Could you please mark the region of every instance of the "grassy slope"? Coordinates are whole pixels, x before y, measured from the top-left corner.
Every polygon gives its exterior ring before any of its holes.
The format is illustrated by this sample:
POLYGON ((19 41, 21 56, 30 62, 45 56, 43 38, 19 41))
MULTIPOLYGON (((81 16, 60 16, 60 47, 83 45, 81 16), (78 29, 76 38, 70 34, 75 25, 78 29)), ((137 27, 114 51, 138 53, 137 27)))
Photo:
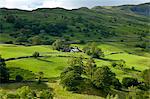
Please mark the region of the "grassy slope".
MULTIPOLYGON (((19 67, 25 69, 27 69, 34 72, 42 71, 44 72, 46 77, 57 77, 63 68, 67 66, 67 62, 69 58, 68 56, 75 56, 77 57, 81 55, 85 57, 89 57, 88 56, 82 53, 68 53, 58 52, 51 49, 51 46, 33 46, 29 47, 12 45, 1 45, 0 48, 0 54, 5 58, 10 58, 17 57, 21 56, 32 55, 33 52, 37 51, 41 53, 42 55, 46 55, 50 57, 48 57, 37 59, 32 58, 28 59, 24 59, 18 60, 8 61, 7 64, 10 67, 19 67), (60 57, 63 56, 65 57, 60 57)), ((148 57, 135 55, 126 53, 124 50, 125 49, 118 48, 117 46, 113 46, 108 44, 100 44, 99 47, 103 50, 105 54, 105 58, 114 60, 118 60, 122 59, 126 61, 126 66, 127 68, 131 68, 133 66, 136 68, 134 69, 142 70, 146 69, 150 67, 150 58, 148 57), (122 52, 124 53, 115 54, 111 55, 109 54, 114 52, 122 52)), ((106 65, 110 65, 111 63, 111 61, 107 61, 96 59, 96 62, 98 66, 106 65)), ((115 69, 111 68, 115 71, 113 72, 117 71, 119 73, 118 76, 120 76, 124 75, 122 71, 117 69, 115 69), (119 74, 122 73, 121 75, 119 74)), ((83 47, 83 45, 78 45, 81 47, 83 47)))
MULTIPOLYGON (((17 67, 31 71, 34 73, 36 73, 43 70, 45 78, 46 77, 57 77, 59 76, 61 71, 67 66, 67 62, 69 58, 70 57, 59 57, 62 56, 75 56, 77 57, 81 55, 85 57, 89 57, 87 55, 80 53, 67 53, 59 52, 52 50, 51 46, 31 46, 29 47, 12 45, 2 44, 0 46, 0 53, 4 58, 17 57, 21 56, 32 55, 33 52, 38 51, 44 55, 51 55, 51 57, 36 59, 32 58, 28 59, 24 59, 11 61, 6 62, 7 66, 10 67, 17 67)), ((117 46, 113 46, 112 44, 103 43, 105 44, 99 44, 99 46, 104 52, 106 56, 105 58, 117 60, 124 59, 126 62, 127 68, 133 66, 138 70, 143 70, 149 68, 150 66, 149 67, 150 58, 145 56, 141 56, 129 54, 124 51, 124 47, 123 49, 118 43, 117 46), (119 54, 109 55, 109 54, 113 52, 125 52, 119 54)), ((101 97, 88 95, 75 94, 70 92, 65 91, 58 83, 48 83, 48 86, 54 88, 55 95, 56 99, 77 99, 75 98, 82 99, 89 99, 87 98, 94 99, 102 99, 101 97)), ((116 73, 118 78, 119 78, 121 81, 123 77, 131 76, 138 77, 139 76, 137 72, 134 72, 126 73, 123 71, 119 69, 115 68, 113 68, 110 66, 111 62, 112 61, 106 61, 97 59, 95 60, 98 67, 99 66, 108 65, 112 70, 112 71, 116 73)), ((2 88, 5 90, 11 90, 12 85, 2 85, 2 88)), ((18 86, 18 84, 14 84, 13 86, 18 88, 19 87, 25 85, 23 84, 22 84, 18 86)), ((78 46, 81 48, 85 45, 76 45, 78 46)), ((32 84, 34 88, 37 85, 32 84)), ((71 45, 74 46, 76 46, 75 45, 71 45)))
MULTIPOLYGON (((149 19, 148 17, 136 14, 123 10, 120 9, 120 7, 109 7, 111 8, 103 7, 97 7, 90 9, 82 8, 74 10, 67 10, 58 8, 52 9, 38 9, 34 11, 30 12, 17 10, 4 9, 0 9, 0 10, 2 14, 0 14, 0 19, 2 20, 4 31, 3 35, 7 36, 0 37, 0 42, 4 42, 6 40, 7 42, 7 39, 3 39, 6 38, 11 38, 7 35, 14 32, 16 32, 12 24, 5 22, 4 16, 8 13, 29 21, 34 22, 40 22, 38 23, 43 24, 47 23, 49 24, 62 23, 66 23, 69 29, 65 31, 67 32, 66 33, 62 33, 62 36, 69 36, 71 40, 75 40, 79 39, 84 40, 97 40, 101 37, 103 38, 101 34, 101 30, 109 32, 113 32, 120 37, 121 36, 124 38, 121 39, 127 39, 131 40, 138 37, 138 33, 149 33, 149 28, 148 24, 150 20, 149 19), (81 30, 85 29, 89 29, 89 32, 81 31, 79 31, 77 27, 81 28, 81 30), (70 37, 70 34, 74 34, 74 37, 70 37), (123 37, 124 36, 129 36, 133 38, 131 38, 123 37), (80 17, 81 19, 77 21, 77 17, 78 19, 80 17), (67 18, 66 19, 62 18, 62 16, 67 18), (91 28, 95 27, 94 28, 94 29, 91 28), (113 20, 115 19, 116 21, 113 20), (95 31, 98 30, 97 32, 95 31)), ((117 40, 121 40, 116 38, 115 38, 117 40)), ((52 37, 50 36, 50 38, 54 38, 52 37)))

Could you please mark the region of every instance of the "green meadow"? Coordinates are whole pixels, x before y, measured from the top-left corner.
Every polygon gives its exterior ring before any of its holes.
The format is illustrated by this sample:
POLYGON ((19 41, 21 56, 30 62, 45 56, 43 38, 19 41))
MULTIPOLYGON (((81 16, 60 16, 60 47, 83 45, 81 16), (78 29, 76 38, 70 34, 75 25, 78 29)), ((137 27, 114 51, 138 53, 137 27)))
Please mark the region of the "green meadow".
MULTIPOLYGON (((44 76, 47 77, 58 77, 60 73, 64 68, 68 66, 67 63, 67 62, 70 58, 72 56, 78 57, 82 55, 84 58, 88 58, 89 56, 81 52, 79 53, 63 52, 59 52, 55 50, 53 50, 51 46, 46 45, 36 46, 25 46, 13 45, 1 44, 0 47, 0 54, 1 54, 3 58, 14 58, 22 56, 30 56, 36 51, 43 55, 48 57, 37 58, 39 59, 34 58, 22 59, 13 60, 6 62, 7 66, 10 67, 17 67, 28 70, 33 71, 31 72, 36 73, 40 71, 44 72, 44 76)), ((141 71, 142 71, 149 68, 150 66, 150 58, 146 56, 142 56, 130 54, 126 53, 123 48, 116 47, 109 44, 99 44, 99 46, 104 52, 105 56, 104 58, 108 60, 95 59, 97 66, 101 66, 106 65, 110 66, 114 72, 118 74, 116 75, 119 77, 125 76, 124 75, 123 71, 111 67, 110 64, 111 66, 112 61, 123 60, 126 62, 126 68, 136 67, 134 68, 141 71), (115 54, 110 54, 112 53, 117 53, 115 54), (119 53, 120 52, 122 53, 119 53)), ((74 46, 79 46, 82 50, 82 47, 85 45, 71 45, 74 46)))
MULTIPOLYGON (((85 59, 86 60, 89 56, 84 53, 80 52, 79 53, 69 52, 59 52, 55 50, 53 50, 51 45, 28 46, 26 46, 16 45, 8 44, 1 44, 0 47, 0 53, 4 59, 13 58, 15 58, 23 56, 30 56, 36 51, 37 51, 42 55, 46 57, 36 58, 29 58, 23 59, 11 60, 6 62, 8 68, 19 68, 21 69, 30 71, 35 74, 39 72, 43 72, 44 73, 44 77, 49 78, 57 78, 65 67, 68 67, 68 61, 72 56, 76 57, 80 57, 82 55, 85 59)), ((140 77, 140 72, 137 72, 150 68, 150 58, 147 56, 141 56, 134 54, 130 54, 126 52, 127 48, 124 48, 123 45, 119 44, 116 46, 111 43, 98 43, 98 47, 101 48, 105 55, 104 59, 95 59, 96 65, 99 66, 109 66, 114 73, 116 73, 118 79, 121 81, 123 77, 134 77, 138 78, 139 75, 140 77), (133 67, 138 71, 131 71, 126 72, 120 69, 112 67, 111 65, 113 61, 117 61, 121 59, 123 60, 127 63, 126 64, 125 68, 129 68, 130 69, 133 67), (111 53, 115 53, 116 54, 111 54, 111 53)), ((68 99, 67 96, 70 99, 102 99, 102 97, 95 96, 89 95, 78 94, 69 92, 62 88, 57 81, 56 83, 52 82, 53 83, 50 82, 46 84, 47 87, 54 88, 54 91, 56 99, 68 99)), ((12 88, 12 84, 5 84, 1 86, 3 90, 9 90, 11 93, 14 89, 12 88)), ((27 85, 25 84, 21 84, 15 83, 17 84, 13 84, 14 88, 18 88, 21 86, 27 85)), ((83 45, 79 44, 73 44, 70 46, 77 46, 81 49, 85 46, 83 45)), ((36 84, 31 84, 31 87, 36 88, 36 84)), ((42 85, 41 88, 43 88, 42 85)), ((141 80, 143 79, 138 79, 141 80)))

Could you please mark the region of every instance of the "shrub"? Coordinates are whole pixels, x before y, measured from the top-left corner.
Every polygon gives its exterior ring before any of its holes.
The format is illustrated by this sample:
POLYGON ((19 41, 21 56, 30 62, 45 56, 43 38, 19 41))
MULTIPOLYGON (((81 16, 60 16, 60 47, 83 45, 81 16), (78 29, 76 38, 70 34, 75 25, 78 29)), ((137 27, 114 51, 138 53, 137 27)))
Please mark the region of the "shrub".
POLYGON ((23 81, 23 77, 20 75, 16 75, 16 79, 14 79, 18 82, 19 82, 23 81))
POLYGON ((53 99, 53 94, 48 90, 43 90, 39 92, 39 95, 40 99, 53 99))
POLYGON ((117 62, 113 62, 111 65, 114 67, 117 67, 121 69, 122 69, 126 66, 126 62, 123 60, 121 60, 117 62))
POLYGON ((29 96, 32 91, 28 86, 24 86, 18 89, 17 90, 17 95, 21 98, 25 99, 28 98, 28 94, 29 96))
POLYGON ((108 94, 106 97, 106 99, 119 99, 119 97, 116 93, 116 95, 112 95, 108 94))
POLYGON ((38 84, 40 84, 43 78, 44 74, 43 72, 38 72, 37 74, 38 80, 38 84))
POLYGON ((83 49, 84 53, 88 54, 89 55, 94 58, 100 58, 104 56, 104 54, 101 49, 97 47, 95 43, 89 43, 91 44, 87 44, 83 49))
POLYGON ((137 86, 138 84, 138 80, 135 78, 128 77, 124 77, 122 81, 123 86, 128 87, 133 86, 137 86))
POLYGON ((114 88, 119 90, 123 87, 122 86, 118 79, 116 78, 115 77, 112 81, 112 86, 113 84, 114 88))
POLYGON ((117 65, 116 61, 115 63, 114 61, 111 65, 114 67, 118 66, 117 65))
POLYGON ((32 56, 35 58, 39 57, 40 55, 40 53, 38 52, 34 52, 32 56))
POLYGON ((131 66, 133 67, 130 69, 135 70, 135 67, 131 66))

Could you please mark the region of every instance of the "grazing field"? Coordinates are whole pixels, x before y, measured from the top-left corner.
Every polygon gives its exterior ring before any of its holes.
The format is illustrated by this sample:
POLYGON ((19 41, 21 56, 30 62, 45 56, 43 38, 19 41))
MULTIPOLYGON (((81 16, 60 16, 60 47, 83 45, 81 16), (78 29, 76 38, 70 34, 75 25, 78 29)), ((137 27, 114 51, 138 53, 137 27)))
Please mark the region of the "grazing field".
MULTIPOLYGON (((33 73, 43 72, 44 73, 44 77, 48 78, 59 77, 60 74, 63 69, 68 66, 68 60, 69 60, 71 56, 78 57, 82 55, 85 59, 86 60, 89 56, 84 53, 80 52, 79 53, 63 52, 59 52, 55 50, 53 50, 51 46, 42 45, 38 46, 23 46, 7 44, 1 44, 0 47, 0 53, 4 59, 13 58, 15 58, 23 56, 30 56, 36 51, 40 53, 40 55, 44 56, 46 57, 36 58, 30 58, 20 59, 8 61, 6 63, 8 68, 17 68, 15 67, 22 69, 27 70, 33 73)), ((104 43, 103 44, 99 44, 99 46, 103 51, 105 55, 106 56, 102 59, 95 59, 96 65, 99 66, 105 66, 105 65, 109 66, 114 73, 116 73, 118 79, 121 81, 123 77, 133 77, 138 78, 139 75, 140 77, 140 71, 150 68, 150 58, 146 56, 141 56, 134 54, 130 54, 126 52, 127 48, 124 48, 118 44, 117 46, 111 45, 113 44, 104 43), (124 71, 118 68, 115 68, 111 66, 112 62, 121 60, 121 59, 125 61, 126 63, 125 68, 130 69, 133 67, 135 68, 135 71, 124 71)), ((57 80, 56 82, 52 83, 50 82, 45 85, 42 85, 41 88, 43 88, 43 86, 46 86, 54 89, 54 91, 56 99, 104 99, 101 97, 89 95, 78 94, 70 92, 69 92, 64 89, 59 84, 57 80)), ((14 90, 22 86, 24 86, 24 84, 2 84, 1 89, 12 92, 12 90, 14 90)), ((82 49, 84 45, 80 45, 74 44, 71 46, 77 46, 81 49, 82 49)), ((32 83, 30 83, 31 88, 37 87, 36 86, 36 84, 32 83)), ((143 80, 141 79, 140 79, 138 80, 143 80)))
MULTIPOLYGON (((71 55, 72 56, 79 57, 81 54, 84 58, 88 58, 88 56, 86 54, 82 53, 76 53, 64 52, 60 52, 53 50, 51 46, 47 46, 43 45, 39 46, 23 46, 13 45, 1 44, 0 47, 0 54, 1 54, 3 58, 14 58, 22 56, 30 56, 36 51, 43 55, 48 56, 46 57, 39 58, 37 59, 33 58, 23 59, 14 60, 6 62, 7 66, 10 67, 20 67, 20 68, 29 70, 35 73, 39 72, 40 71, 44 72, 44 76, 47 77, 58 77, 60 73, 64 68, 68 66, 67 64, 68 58, 69 60, 71 55)), ((99 47, 104 51, 105 57, 103 57, 107 60, 95 59, 97 66, 101 66, 106 65, 110 66, 112 62, 112 61, 124 59, 126 63, 126 68, 136 67, 134 68, 141 71, 142 71, 149 68, 150 66, 150 58, 145 56, 140 56, 126 53, 124 50, 116 46, 113 46, 109 44, 100 44, 99 47), (111 54, 111 53, 115 53, 116 54, 111 54)), ((113 71, 118 74, 119 77, 121 77, 125 75, 122 70, 112 68, 113 71)), ((85 45, 71 45, 74 46, 79 46, 82 50, 82 47, 85 45)))

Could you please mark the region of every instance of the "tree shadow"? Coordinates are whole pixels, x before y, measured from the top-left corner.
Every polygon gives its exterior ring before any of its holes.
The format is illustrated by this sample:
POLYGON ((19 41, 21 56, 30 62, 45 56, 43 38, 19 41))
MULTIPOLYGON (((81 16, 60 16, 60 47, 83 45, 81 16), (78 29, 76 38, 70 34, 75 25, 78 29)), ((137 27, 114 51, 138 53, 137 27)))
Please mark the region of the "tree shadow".
POLYGON ((116 60, 104 58, 97 58, 101 60, 113 62, 119 61, 121 60, 116 60))
POLYGON ((51 61, 39 58, 36 58, 37 60, 45 62, 53 62, 51 61))
POLYGON ((23 80, 31 80, 35 78, 35 74, 31 71, 17 67, 8 67, 9 73, 9 77, 10 75, 9 80, 11 80, 12 83, 14 79, 15 80, 17 75, 21 75, 19 76, 23 77, 23 80))

